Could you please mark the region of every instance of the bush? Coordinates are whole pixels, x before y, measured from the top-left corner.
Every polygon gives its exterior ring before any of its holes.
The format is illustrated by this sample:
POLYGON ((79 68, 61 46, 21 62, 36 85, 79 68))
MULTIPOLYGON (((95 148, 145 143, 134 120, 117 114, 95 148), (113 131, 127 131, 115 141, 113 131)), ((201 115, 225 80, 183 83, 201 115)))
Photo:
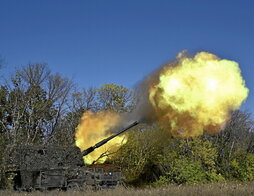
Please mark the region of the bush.
POLYGON ((180 157, 180 158, 175 160, 170 168, 170 171, 166 173, 166 177, 170 180, 169 181, 179 184, 194 184, 199 182, 203 182, 207 181, 206 177, 206 173, 203 171, 201 162, 199 161, 194 161, 188 158, 184 157, 180 157))
POLYGON ((246 153, 248 154, 241 152, 237 152, 234 157, 230 162, 230 173, 229 175, 232 179, 244 181, 253 181, 254 179, 254 154, 246 153))

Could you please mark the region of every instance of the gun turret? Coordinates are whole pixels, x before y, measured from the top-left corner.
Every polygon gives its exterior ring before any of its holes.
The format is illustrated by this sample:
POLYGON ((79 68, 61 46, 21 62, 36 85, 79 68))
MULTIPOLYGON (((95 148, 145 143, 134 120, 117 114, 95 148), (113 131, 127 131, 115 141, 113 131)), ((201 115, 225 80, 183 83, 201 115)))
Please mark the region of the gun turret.
POLYGON ((90 153, 94 151, 95 149, 100 147, 101 146, 105 144, 112 139, 121 134, 125 132, 135 126, 139 124, 139 123, 140 122, 136 121, 134 122, 127 127, 125 128, 119 132, 99 142, 93 146, 90 147, 82 152, 82 155, 85 156, 90 153))

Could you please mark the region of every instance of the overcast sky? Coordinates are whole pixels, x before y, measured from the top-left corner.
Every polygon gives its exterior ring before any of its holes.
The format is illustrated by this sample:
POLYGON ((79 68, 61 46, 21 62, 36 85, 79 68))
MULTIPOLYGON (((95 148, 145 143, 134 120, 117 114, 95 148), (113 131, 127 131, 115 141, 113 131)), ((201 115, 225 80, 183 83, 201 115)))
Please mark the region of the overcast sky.
POLYGON ((6 75, 14 71, 16 67, 32 62, 47 62, 52 72, 58 72, 69 78, 73 78, 79 87, 95 87, 107 83, 114 83, 131 88, 139 81, 162 64, 172 59, 182 50, 187 49, 191 53, 202 51, 212 52, 220 57, 236 61, 240 64, 243 76, 250 91, 249 97, 243 107, 254 114, 254 62, 254 1, 240 0, 152 0, 28 0, 0 0, 0 55, 5 59, 5 66, 1 71, 6 75))

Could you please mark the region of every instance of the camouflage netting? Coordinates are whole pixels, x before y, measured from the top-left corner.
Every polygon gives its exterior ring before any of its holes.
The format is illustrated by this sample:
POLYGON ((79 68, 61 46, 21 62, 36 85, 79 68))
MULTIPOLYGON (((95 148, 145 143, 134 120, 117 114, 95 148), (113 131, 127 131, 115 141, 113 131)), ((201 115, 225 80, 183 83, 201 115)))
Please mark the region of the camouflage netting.
POLYGON ((12 167, 14 167, 20 170, 32 170, 55 169, 68 168, 80 166, 84 164, 80 150, 76 147, 72 147, 40 146, 35 147, 33 146, 17 146, 10 152, 8 160, 6 164, 12 167))

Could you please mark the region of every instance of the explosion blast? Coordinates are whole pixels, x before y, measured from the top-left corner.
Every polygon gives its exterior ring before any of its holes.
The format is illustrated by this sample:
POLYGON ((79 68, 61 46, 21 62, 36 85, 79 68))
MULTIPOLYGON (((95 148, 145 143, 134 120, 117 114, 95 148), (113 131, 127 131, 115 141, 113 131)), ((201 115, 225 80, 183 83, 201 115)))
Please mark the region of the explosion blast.
MULTIPOLYGON (((107 111, 94 114, 88 112, 84 114, 76 131, 76 145, 83 150, 108 136, 108 130, 120 124, 124 121, 137 120, 152 123, 156 122, 162 127, 170 131, 173 136, 185 138, 190 137, 195 137, 201 135, 205 132, 210 133, 216 133, 220 131, 230 117, 231 112, 239 108, 248 95, 248 90, 245 86, 238 63, 224 59, 220 59, 213 54, 206 52, 201 52, 192 57, 185 56, 184 53, 179 53, 175 61, 165 65, 144 79, 138 86, 136 92, 138 99, 136 108, 129 114, 120 115, 107 111)), ((108 143, 105 147, 90 154, 86 158, 86 160, 95 160, 105 149, 114 148, 122 144, 123 137, 119 137, 108 143)))
POLYGON ((151 105, 152 113, 147 114, 152 119, 159 122, 161 126, 171 131, 172 135, 178 137, 195 137, 201 135, 205 132, 210 133, 216 133, 220 131, 223 126, 230 117, 230 112, 239 108, 248 95, 248 90, 243 79, 238 65, 236 62, 219 58, 211 53, 201 52, 196 54, 193 58, 184 56, 180 53, 176 62, 164 66, 154 75, 146 79, 146 85, 148 85, 148 98, 151 105))
MULTIPOLYGON (((89 111, 88 111, 83 114, 83 115, 77 128, 76 127, 75 140, 76 146, 78 146, 82 151, 92 146, 98 142, 110 136, 112 133, 107 130, 109 130, 118 125, 120 121, 120 116, 117 114, 113 112, 107 111, 102 111, 97 113, 93 113, 89 111)), ((111 151, 111 149, 118 149, 119 145, 120 145, 126 142, 126 141, 123 136, 118 136, 110 141, 110 142, 97 149, 91 153, 87 155, 86 155, 84 160, 86 164, 91 164, 100 157, 99 162, 103 162, 105 161, 107 157, 106 156, 102 157, 101 155, 106 152, 111 151)))

